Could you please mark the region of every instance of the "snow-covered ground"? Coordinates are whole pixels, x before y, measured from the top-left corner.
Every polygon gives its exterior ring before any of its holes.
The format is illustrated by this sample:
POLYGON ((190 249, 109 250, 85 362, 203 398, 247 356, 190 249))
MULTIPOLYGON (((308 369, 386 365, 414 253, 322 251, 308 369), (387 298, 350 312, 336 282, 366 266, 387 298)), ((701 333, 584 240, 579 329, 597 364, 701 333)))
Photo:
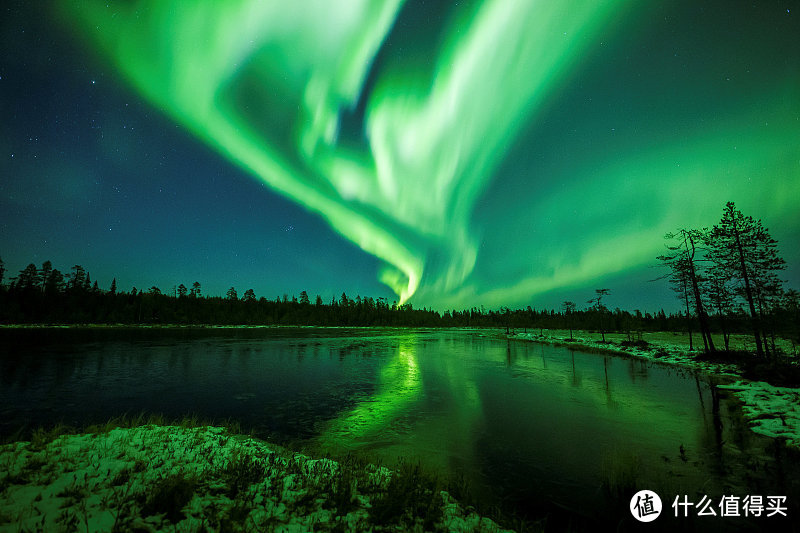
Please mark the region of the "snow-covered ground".
MULTIPOLYGON (((129 429, 114 429, 106 433, 63 435, 48 443, 18 442, 0 446, 0 531, 216 531, 225 530, 261 531, 394 530, 398 519, 386 519, 385 497, 392 476, 397 474, 385 468, 366 464, 345 466, 328 459, 313 459, 246 436, 234 435, 219 427, 189 428, 147 425, 129 429), (375 520, 371 513, 382 505, 383 519, 375 520)), ((443 531, 503 531, 494 522, 464 508, 442 490, 434 528, 443 531)), ((404 516, 402 529, 421 527, 422 517, 404 516)))
MULTIPOLYGON (((615 333, 605 335, 606 343, 602 342, 600 334, 574 330, 571 338, 568 330, 536 330, 528 333, 516 332, 508 336, 512 338, 557 345, 572 346, 578 349, 584 348, 644 359, 660 363, 678 365, 720 376, 729 376, 735 382, 718 387, 730 390, 743 404, 743 410, 753 431, 771 437, 785 439, 787 444, 800 448, 800 388, 777 387, 764 382, 755 382, 740 378, 736 365, 699 360, 694 353, 689 351, 688 339, 685 334, 659 333, 643 333, 641 338, 649 344, 648 348, 621 345, 628 335, 615 333)), ((734 336, 731 341, 731 349, 752 349, 748 336, 734 336)), ((703 341, 695 336, 695 347, 703 341)), ((713 339, 721 345, 721 340, 713 339)))
POLYGON ((745 380, 738 380, 730 385, 723 385, 719 387, 731 390, 744 404, 743 408, 745 415, 749 420, 751 429, 756 432, 774 438, 783 438, 790 445, 800 448, 800 388, 777 387, 764 382, 753 382, 745 380))

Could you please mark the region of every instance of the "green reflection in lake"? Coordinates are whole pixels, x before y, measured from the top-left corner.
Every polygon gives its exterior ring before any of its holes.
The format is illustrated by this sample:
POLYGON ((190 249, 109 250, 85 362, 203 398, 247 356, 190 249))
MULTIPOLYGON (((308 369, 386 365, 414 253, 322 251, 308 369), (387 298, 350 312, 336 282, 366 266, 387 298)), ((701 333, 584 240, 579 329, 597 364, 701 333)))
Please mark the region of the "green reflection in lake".
POLYGON ((375 392, 324 425, 320 434, 311 445, 317 449, 339 452, 361 452, 377 456, 391 463, 399 456, 424 457, 426 465, 439 471, 449 471, 455 464, 474 463, 474 442, 471 438, 477 428, 483 425, 481 403, 473 372, 461 359, 451 357, 446 353, 435 353, 438 348, 438 336, 405 335, 400 337, 394 354, 385 360, 375 392))
POLYGON ((375 393, 360 401, 352 408, 342 413, 336 418, 327 423, 319 440, 321 445, 343 448, 371 442, 397 418, 403 414, 419 398, 421 386, 419 370, 415 350, 415 339, 411 337, 401 337, 395 353, 387 357, 383 367, 379 373, 377 388, 375 393))

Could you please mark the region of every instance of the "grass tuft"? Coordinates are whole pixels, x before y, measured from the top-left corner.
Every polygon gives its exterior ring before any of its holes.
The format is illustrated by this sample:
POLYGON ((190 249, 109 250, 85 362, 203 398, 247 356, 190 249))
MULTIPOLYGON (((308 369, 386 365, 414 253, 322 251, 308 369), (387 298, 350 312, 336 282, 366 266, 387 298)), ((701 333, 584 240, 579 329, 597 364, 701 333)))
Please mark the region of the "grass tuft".
POLYGON ((412 463, 405 460, 401 460, 383 492, 374 500, 371 514, 373 522, 377 525, 397 524, 403 528, 416 529, 421 526, 423 530, 428 531, 435 529, 435 525, 442 520, 442 507, 443 503, 441 493, 444 487, 438 477, 426 474, 419 463, 412 463))
POLYGON ((198 483, 197 477, 191 476, 186 476, 180 473, 176 473, 162 478, 150 491, 142 508, 142 516, 148 516, 162 514, 174 524, 186 517, 182 509, 191 501, 198 483))
POLYGON ((265 465, 252 456, 240 453, 237 449, 231 455, 228 464, 217 472, 217 476, 221 478, 225 483, 227 487, 226 494, 233 499, 242 492, 249 488, 252 484, 260 482, 264 480, 267 474, 265 465))
POLYGON ((76 432, 76 428, 60 423, 48 429, 38 428, 33 431, 30 439, 31 443, 30 449, 33 451, 41 451, 51 442, 60 436, 66 434, 71 434, 76 432))

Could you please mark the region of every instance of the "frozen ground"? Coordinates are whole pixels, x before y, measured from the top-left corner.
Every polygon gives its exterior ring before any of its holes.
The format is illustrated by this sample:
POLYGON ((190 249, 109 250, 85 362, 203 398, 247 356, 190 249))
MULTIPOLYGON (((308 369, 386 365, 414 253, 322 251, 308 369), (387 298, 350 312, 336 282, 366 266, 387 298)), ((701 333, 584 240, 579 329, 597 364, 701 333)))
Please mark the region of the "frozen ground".
POLYGON ((106 433, 63 435, 50 442, 19 442, 0 446, 0 531, 237 531, 380 531, 385 530, 502 531, 494 522, 464 508, 445 492, 420 491, 395 483, 394 490, 401 496, 416 494, 404 507, 393 501, 392 477, 401 475, 381 467, 360 463, 344 465, 327 459, 313 459, 251 438, 228 434, 224 428, 211 427, 189 428, 150 425, 129 429, 115 429, 106 433))
POLYGON ((734 383, 719 387, 731 390, 744 404, 743 408, 745 415, 749 420, 751 429, 756 432, 770 437, 786 439, 787 444, 800 448, 800 388, 776 387, 764 382, 753 382, 745 380, 739 380, 734 383))
MULTIPOLYGON (((648 348, 621 345, 628 338, 626 334, 613 333, 605 335, 606 343, 602 342, 600 333, 573 330, 571 341, 569 330, 532 330, 528 333, 518 332, 512 333, 509 337, 537 342, 615 353, 662 363, 679 365, 715 375, 730 376, 732 383, 718 387, 730 390, 743 404, 743 410, 753 431, 771 437, 785 439, 787 444, 800 448, 800 389, 774 386, 764 382, 754 382, 741 378, 735 365, 698 360, 693 352, 689 351, 688 335, 664 332, 642 333, 641 339, 649 344, 648 348)), ((754 350, 752 339, 738 334, 731 339, 731 350, 754 350)), ((786 341, 783 350, 792 353, 793 347, 786 341)), ((702 340, 695 334, 695 350, 702 340)), ((721 337, 713 340, 719 346, 723 345, 721 337)))

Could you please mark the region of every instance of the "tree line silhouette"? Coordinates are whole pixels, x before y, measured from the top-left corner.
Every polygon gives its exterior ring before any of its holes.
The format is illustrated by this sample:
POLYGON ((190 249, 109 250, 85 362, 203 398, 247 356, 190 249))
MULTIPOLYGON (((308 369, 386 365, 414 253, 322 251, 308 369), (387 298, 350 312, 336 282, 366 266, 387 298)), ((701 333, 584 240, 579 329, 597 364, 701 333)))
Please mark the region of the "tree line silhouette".
POLYGON ((530 307, 513 310, 505 307, 495 310, 474 307, 470 309, 439 311, 414 308, 412 304, 399 305, 384 298, 360 297, 350 298, 343 292, 340 297, 325 301, 318 295, 312 300, 305 290, 298 297, 285 295, 272 299, 257 296, 251 288, 240 296, 233 286, 224 297, 204 295, 199 281, 189 287, 181 283, 167 294, 154 286, 145 291, 134 287, 128 292, 118 290, 115 278, 107 290, 102 290, 81 265, 74 265, 66 276, 46 260, 40 269, 32 263, 4 285, 0 265, 0 323, 101 324, 181 324, 339 326, 490 327, 522 329, 534 328, 547 329, 573 327, 580 329, 639 330, 673 330, 684 326, 680 315, 667 315, 663 310, 655 314, 593 308, 578 311, 573 309, 568 315, 554 310, 537 310, 530 307))
POLYGON ((47 260, 39 267, 32 263, 4 284, 5 266, 0 258, 0 324, 172 324, 346 326, 481 327, 494 327, 508 330, 562 329, 599 331, 604 342, 606 332, 626 332, 630 341, 641 331, 686 331, 700 331, 705 352, 716 351, 711 333, 722 334, 727 351, 731 334, 748 332, 755 337, 757 355, 767 357, 777 352, 776 337, 790 338, 796 344, 800 335, 800 293, 795 290, 784 290, 777 274, 786 264, 777 254, 777 244, 760 222, 744 216, 729 201, 719 224, 710 229, 683 229, 667 234, 668 252, 658 258, 668 269, 667 278, 686 310, 676 313, 611 310, 602 302, 609 289, 597 289, 584 310, 571 301, 564 301, 560 310, 535 308, 487 310, 482 308, 440 311, 389 302, 386 298, 348 297, 345 293, 326 302, 318 294, 312 302, 307 292, 273 299, 257 297, 252 288, 240 295, 232 286, 224 297, 203 295, 201 283, 195 281, 188 287, 182 283, 165 293, 155 286, 145 290, 120 291, 114 278, 107 290, 101 289, 82 266, 75 264, 65 276, 47 260))

